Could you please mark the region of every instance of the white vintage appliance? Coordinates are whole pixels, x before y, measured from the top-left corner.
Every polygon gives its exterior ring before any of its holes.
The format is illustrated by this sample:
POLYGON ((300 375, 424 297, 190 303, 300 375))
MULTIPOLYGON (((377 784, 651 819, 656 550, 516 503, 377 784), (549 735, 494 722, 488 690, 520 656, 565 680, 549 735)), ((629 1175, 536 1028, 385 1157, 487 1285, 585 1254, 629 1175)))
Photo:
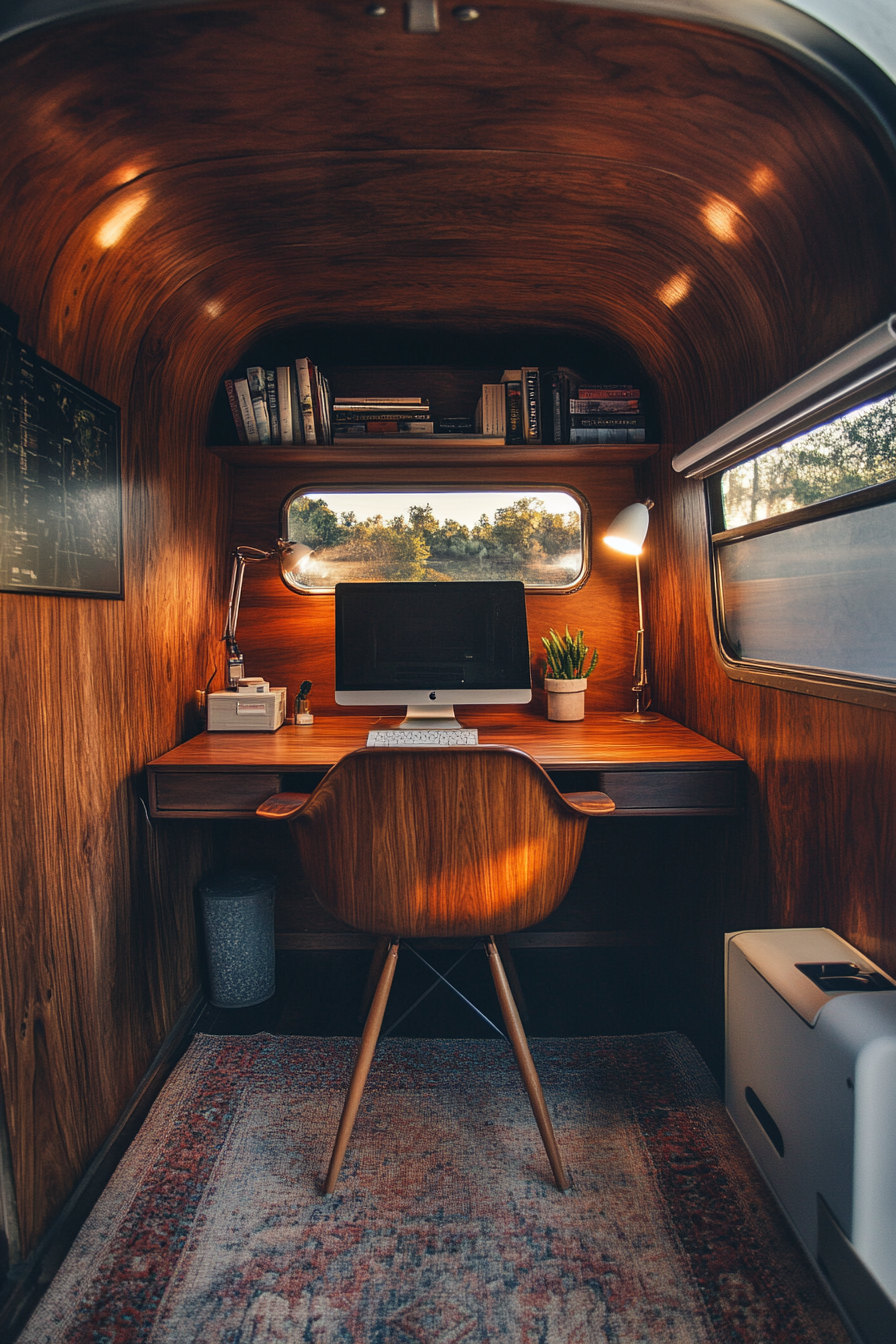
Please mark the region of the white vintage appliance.
POLYGON ((824 928, 741 931, 726 937, 726 1105, 738 1129, 811 1258, 818 1264, 855 1332, 867 1344, 893 1344, 896 1339, 896 982, 836 934, 824 928))

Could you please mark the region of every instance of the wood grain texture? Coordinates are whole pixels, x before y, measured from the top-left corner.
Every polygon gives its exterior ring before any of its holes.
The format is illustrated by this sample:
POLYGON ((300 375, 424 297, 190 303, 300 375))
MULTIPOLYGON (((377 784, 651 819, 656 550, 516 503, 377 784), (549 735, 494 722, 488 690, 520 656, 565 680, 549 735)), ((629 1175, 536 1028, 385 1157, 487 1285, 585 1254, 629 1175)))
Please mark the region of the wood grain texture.
POLYGON ((543 770, 526 754, 509 748, 458 748, 437 751, 411 748, 362 749, 341 759, 290 823, 307 881, 324 907, 339 920, 364 931, 396 937, 461 936, 512 932, 544 920, 561 902, 575 874, 589 819, 565 802, 543 770))
MULTIPOLYGON (((230 544, 270 548, 280 525, 280 506, 297 488, 320 489, 328 485, 398 487, 423 483, 433 488, 518 487, 521 494, 538 496, 538 491, 560 486, 573 489, 590 506, 590 573, 581 587, 569 593, 529 593, 526 600, 533 682, 539 707, 543 704, 544 653, 540 638, 551 628, 584 628, 587 643, 598 650, 599 662, 586 691, 587 710, 631 707, 631 666, 638 623, 634 563, 605 546, 600 539, 617 513, 638 496, 633 467, 623 464, 556 465, 545 450, 539 462, 446 466, 422 457, 407 465, 327 466, 237 470, 230 544)), ((316 714, 335 710, 334 605, 332 594, 300 594, 286 587, 273 564, 246 569, 238 633, 251 675, 261 674, 273 684, 286 685, 291 696, 305 677, 313 682, 312 707, 316 714)))
MULTIPOLYGON (((147 831, 138 800, 140 770, 187 731, 190 697, 213 673, 223 613, 228 467, 200 450, 221 378, 257 341, 288 329, 335 349, 340 332, 386 333, 400 329, 411 340, 492 338, 499 363, 517 333, 519 356, 547 335, 627 356, 642 369, 660 411, 664 448, 646 465, 612 467, 586 484, 597 527, 636 492, 657 498, 644 568, 659 706, 750 761, 749 819, 724 824, 728 849, 716 850, 698 820, 668 834, 669 890, 685 908, 670 944, 691 960, 701 1011, 720 1003, 719 921, 828 922, 889 970, 895 970, 893 728, 874 712, 729 682, 715 663, 704 609, 707 563, 700 489, 671 477, 669 455, 888 314, 896 297, 893 186, 874 145, 832 95, 760 45, 696 26, 536 0, 481 5, 477 24, 447 22, 433 40, 404 35, 400 5, 372 22, 354 0, 212 0, 201 5, 117 14, 21 36, 0 50, 0 300, 21 314, 23 339, 124 408, 126 602, 2 596, 0 610, 12 684, 29 676, 40 693, 4 698, 3 928, 15 944, 2 965, 0 1063, 26 1253, 102 1141, 195 980, 191 884, 213 853, 208 839, 188 827, 147 831)), ((591 707, 618 706, 628 678, 634 629, 631 566, 604 558, 580 593, 531 606, 533 636, 553 618, 592 629, 602 656, 591 707)), ((325 605, 286 604, 275 575, 253 577, 244 622, 249 659, 286 682, 308 674, 326 695, 330 623, 325 605)), ((271 496, 300 482, 242 472, 232 528, 244 544, 272 539, 271 496)))
MULTIPOLYGON (((528 753, 548 770, 613 770, 621 767, 663 769, 686 767, 740 766, 741 760, 736 754, 663 716, 649 724, 632 724, 615 712, 589 713, 584 720, 562 723, 550 721, 537 712, 488 708, 463 712, 479 731, 481 745, 513 746, 528 753)), ((200 733, 148 764, 151 773, 158 778, 187 771, 220 773, 237 772, 286 773, 328 769, 345 755, 362 747, 372 726, 383 726, 383 718, 339 713, 317 717, 311 729, 284 724, 276 733, 200 733)))

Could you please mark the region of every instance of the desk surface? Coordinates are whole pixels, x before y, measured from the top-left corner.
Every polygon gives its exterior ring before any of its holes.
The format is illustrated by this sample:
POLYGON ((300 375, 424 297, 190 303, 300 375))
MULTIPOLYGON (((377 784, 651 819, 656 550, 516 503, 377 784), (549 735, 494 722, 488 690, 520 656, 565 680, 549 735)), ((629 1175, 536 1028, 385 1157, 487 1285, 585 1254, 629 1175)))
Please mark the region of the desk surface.
MULTIPOLYGON (((573 723, 554 723, 529 712, 504 711, 479 713, 469 722, 479 730, 480 743, 522 747, 550 772, 588 772, 595 777, 592 787, 605 789, 616 802, 619 814, 646 815, 729 813, 737 811, 743 761, 737 755, 663 716, 648 725, 626 722, 621 713, 599 712, 573 723)), ((393 723, 391 719, 352 715, 317 716, 312 727, 285 726, 274 733, 201 733, 148 765, 151 812, 157 817, 246 817, 267 796, 289 786, 286 776, 324 771, 349 752, 365 745, 367 732, 375 724, 393 723)))

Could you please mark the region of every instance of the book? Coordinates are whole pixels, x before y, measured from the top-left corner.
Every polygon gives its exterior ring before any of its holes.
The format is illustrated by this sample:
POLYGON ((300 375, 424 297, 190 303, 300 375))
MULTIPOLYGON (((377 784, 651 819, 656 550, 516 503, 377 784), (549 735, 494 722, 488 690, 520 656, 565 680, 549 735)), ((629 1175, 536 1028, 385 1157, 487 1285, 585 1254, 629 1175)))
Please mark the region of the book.
POLYGON ((309 444, 317 444, 310 369, 308 357, 301 357, 296 359, 295 364, 298 388, 298 396, 302 419, 303 441, 309 444))
POLYGON ((318 431, 318 441, 322 443, 332 443, 332 426, 330 406, 330 392, 328 380, 317 366, 313 366, 314 370, 314 397, 318 431))
POLYGON ((260 438, 254 412, 252 399, 247 379, 234 379, 234 387, 249 444, 260 444, 260 438))
POLYGON ((432 421, 405 420, 400 419, 395 421, 371 422, 367 425, 367 434, 398 435, 418 435, 434 433, 434 425, 432 421))
POLYGON ((405 412, 387 411, 376 410, 371 412, 355 410, 346 412, 336 408, 333 412, 333 424, 342 424, 356 422, 370 422, 378 420, 389 420, 400 418, 414 420, 425 420, 432 419, 428 411, 412 411, 405 407, 405 412))
POLYGON ((542 439, 540 382, 538 367, 529 366, 521 368, 522 399, 524 442, 528 444, 539 444, 542 439))
POLYGON ((615 416, 596 414, 594 415, 570 415, 571 428, 599 428, 603 427, 630 428, 645 428, 646 421, 644 416, 630 414, 615 416))
POLYGON ((430 435, 434 433, 434 425, 432 421, 400 420, 368 422, 361 421, 336 424, 333 429, 334 439, 386 436, 395 437, 411 437, 417 435, 430 435))
POLYGON ((606 384, 595 386, 580 385, 577 396, 582 399, 594 399, 598 400, 613 399, 627 400, 640 398, 641 394, 640 390, 632 385, 617 385, 606 384))
POLYGON ((380 396, 338 396, 333 398, 333 408, 358 405, 362 406, 383 404, 390 405, 418 405, 429 404, 420 396, 392 396, 388 397, 380 396))
POLYGON ((570 444, 584 444, 588 443, 599 444, 644 443, 646 432, 644 428, 631 428, 607 426, 601 427, 573 427, 570 431, 570 444))
POLYGON ((280 430, 280 444, 290 444, 295 442, 293 435, 292 394, 291 390, 290 371, 288 366, 278 366, 276 371, 277 396, 280 430))
POLYGON ((504 382, 505 396, 505 443, 510 444, 520 444, 524 443, 522 397, 522 385, 520 379, 508 379, 504 382))
POLYGON ((569 409, 571 414, 591 414, 606 413, 611 414, 636 413, 640 412, 640 402, 639 398, 627 399, 593 399, 579 397, 569 399, 569 409))
POLYGON ((294 362, 289 365, 290 399, 291 403, 292 425, 292 443, 301 445, 304 441, 303 419, 298 390, 297 374, 294 362))
POLYGON ((259 366, 253 366, 247 369, 247 378, 259 439, 260 445, 269 445, 271 441, 270 425, 265 390, 265 370, 259 366))
POLYGON ((476 433, 473 416, 440 416, 435 418, 435 434, 454 434, 471 436, 476 433))
POLYGON ((341 415, 354 413, 359 414, 368 414, 378 412, 389 412, 401 414, 420 413, 429 413, 429 403, 420 399, 414 402, 395 402, 384 399, 366 402, 357 401, 347 402, 334 400, 332 413, 341 415))
POLYGON ((265 390, 269 419, 271 439, 271 443, 275 445, 281 445, 281 433, 279 409, 276 381, 276 371, 272 369, 265 369, 265 390))
POLYGON ((504 437, 506 425, 505 390, 503 383, 483 383, 482 388, 482 434, 492 437, 504 437))
POLYGON ((232 379, 224 379, 224 385, 237 433, 238 439, 241 444, 249 443, 239 402, 232 379))
POLYGON ((545 385, 543 431, 544 440, 557 444, 569 443, 570 417, 570 400, 575 397, 582 380, 581 376, 574 370, 566 366, 560 366, 542 377, 545 385))

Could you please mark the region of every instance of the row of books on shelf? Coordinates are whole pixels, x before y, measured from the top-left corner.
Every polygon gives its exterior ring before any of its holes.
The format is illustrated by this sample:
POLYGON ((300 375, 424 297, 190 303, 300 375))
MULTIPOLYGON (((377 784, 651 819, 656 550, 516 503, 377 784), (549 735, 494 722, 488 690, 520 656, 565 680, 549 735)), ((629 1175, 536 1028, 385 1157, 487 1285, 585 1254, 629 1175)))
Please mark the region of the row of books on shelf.
POLYGON ((534 367, 505 370, 500 383, 482 385, 482 396, 477 411, 477 424, 482 435, 502 437, 507 444, 582 444, 643 443, 646 436, 646 422, 641 410, 641 390, 630 384, 587 384, 570 369, 542 371, 534 367))
POLYGON ((247 368, 245 378, 226 378, 224 385, 240 443, 256 445, 311 444, 332 442, 333 434, 330 391, 327 379, 306 356, 289 365, 270 370, 257 365, 247 368))
POLYGON ((372 435, 393 436, 475 432, 472 417, 432 417, 427 399, 421 396, 332 396, 327 378, 306 356, 289 365, 267 370, 260 366, 248 367, 245 378, 224 379, 225 388, 240 443, 259 445, 329 444, 342 439, 372 435))
POLYGON ((390 437, 448 435, 489 437, 510 444, 611 444, 644 442, 646 432, 638 388, 630 384, 587 384, 569 368, 541 371, 536 366, 505 370, 500 382, 482 384, 482 395, 472 415, 434 415, 424 395, 332 396, 326 376, 305 356, 278 368, 248 367, 245 378, 225 379, 225 387, 240 443, 264 445, 325 444, 377 435, 390 437))

